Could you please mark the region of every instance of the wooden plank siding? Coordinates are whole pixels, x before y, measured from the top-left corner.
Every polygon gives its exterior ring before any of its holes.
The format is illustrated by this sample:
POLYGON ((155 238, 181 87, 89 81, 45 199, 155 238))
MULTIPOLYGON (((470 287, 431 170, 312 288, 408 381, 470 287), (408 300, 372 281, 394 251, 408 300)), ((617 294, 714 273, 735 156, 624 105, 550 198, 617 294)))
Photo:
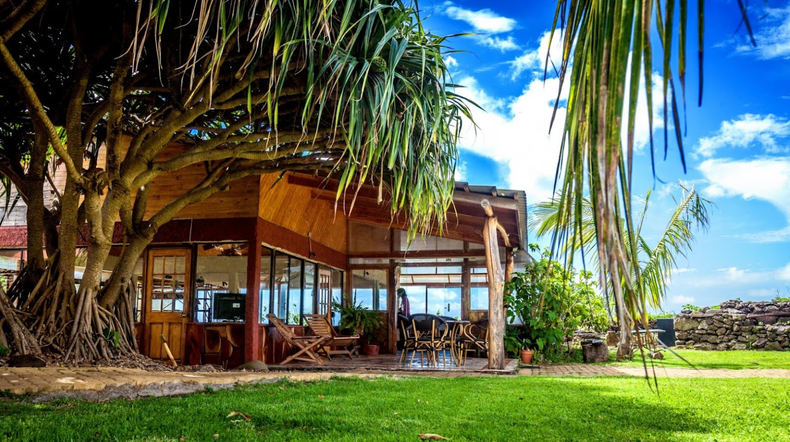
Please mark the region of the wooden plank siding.
POLYGON ((309 234, 313 243, 319 243, 338 252, 345 254, 347 238, 346 218, 341 207, 335 212, 333 202, 313 198, 310 188, 289 183, 287 178, 278 179, 279 175, 262 175, 260 179, 260 200, 258 214, 264 220, 305 237, 309 234))

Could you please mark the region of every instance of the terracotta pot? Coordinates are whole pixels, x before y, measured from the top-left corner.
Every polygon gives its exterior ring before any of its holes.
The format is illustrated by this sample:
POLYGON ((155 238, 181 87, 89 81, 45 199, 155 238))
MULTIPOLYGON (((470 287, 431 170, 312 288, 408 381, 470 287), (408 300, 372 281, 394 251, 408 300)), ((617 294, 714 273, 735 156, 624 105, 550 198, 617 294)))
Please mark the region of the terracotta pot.
POLYGON ((533 351, 528 349, 522 349, 520 355, 522 364, 531 364, 533 357, 533 351))
POLYGON ((374 356, 379 354, 379 346, 377 345, 365 345, 363 348, 363 353, 366 355, 370 356, 374 356))

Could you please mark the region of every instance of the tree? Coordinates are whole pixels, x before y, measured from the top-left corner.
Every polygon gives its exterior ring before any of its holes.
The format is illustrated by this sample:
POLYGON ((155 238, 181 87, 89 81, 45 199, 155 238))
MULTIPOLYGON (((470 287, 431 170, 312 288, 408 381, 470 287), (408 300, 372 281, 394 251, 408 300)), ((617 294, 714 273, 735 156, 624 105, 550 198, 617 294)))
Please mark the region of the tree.
MULTIPOLYGON (((589 2, 578 0, 558 0, 551 36, 562 40, 561 62, 558 70, 561 91, 566 80, 570 82, 567 112, 555 185, 559 198, 558 219, 572 231, 555 235, 552 241, 555 250, 563 249, 566 242, 581 237, 583 230, 583 201, 589 197, 600 271, 600 285, 611 287, 621 329, 621 349, 630 348, 630 323, 636 318, 645 317, 641 280, 643 276, 634 263, 639 261, 637 249, 628 246, 637 244, 631 196, 635 119, 640 78, 644 76, 649 122, 651 159, 654 165, 655 150, 652 134, 652 93, 653 45, 651 35, 657 34, 663 51, 660 63, 663 80, 662 88, 664 121, 671 115, 677 145, 684 171, 685 166, 680 109, 685 109, 685 83, 688 25, 688 0, 638 0, 589 2), (680 88, 676 88, 676 77, 680 88)), ((700 83, 698 105, 702 103, 704 16, 704 1, 697 2, 697 56, 700 83)), ((738 0, 746 29, 752 34, 743 2, 738 0)), ((668 124, 664 124, 664 154, 666 158, 669 143, 668 124)), ((558 95, 555 112, 560 101, 558 95)))
POLYGON ((219 1, 148 0, 112 2, 97 0, 26 0, 0 3, 0 95, 5 102, 2 118, 16 125, 13 133, 0 132, 0 170, 28 199, 29 251, 37 264, 26 280, 14 285, 8 296, 0 292, 0 337, 20 353, 37 353, 46 348, 67 358, 91 360, 135 354, 127 286, 135 262, 158 230, 188 204, 199 203, 244 176, 303 170, 339 177, 338 197, 356 182, 377 184, 392 211, 406 211, 416 232, 441 221, 450 202, 461 116, 470 116, 466 101, 454 93, 442 55, 445 38, 424 31, 418 11, 397 0, 219 1), (149 217, 144 214, 152 180, 197 164, 205 164, 205 178, 149 217), (39 201, 47 162, 54 158, 67 173, 67 185, 54 214, 39 201), (100 286, 101 271, 109 253, 116 220, 122 224, 126 246, 109 281, 100 286), (79 290, 75 289, 73 249, 86 223, 90 247, 79 290), (95 159, 100 149, 106 149, 107 168, 98 168, 95 159), (162 154, 172 143, 180 143, 181 151, 173 157, 162 154), (49 257, 44 261, 41 238, 45 238, 49 257), (91 164, 83 169, 84 156, 91 164))
MULTIPOLYGON (((644 204, 633 231, 633 236, 626 236, 626 249, 634 252, 636 259, 627 261, 629 266, 620 281, 609 282, 605 292, 609 300, 616 299, 615 285, 626 284, 623 280, 627 277, 636 283, 633 289, 634 296, 626 305, 627 310, 623 312, 620 304, 615 303, 618 321, 624 321, 629 332, 633 325, 628 318, 634 318, 646 327, 648 307, 660 309, 662 300, 666 297, 666 289, 678 257, 686 255, 691 249, 695 236, 695 229, 706 229, 709 224, 708 209, 709 201, 699 196, 693 186, 682 198, 668 221, 667 226, 655 245, 651 247, 642 234, 645 217, 649 206, 650 191, 644 200, 644 204)), ((536 204, 530 224, 537 232, 538 236, 553 234, 567 237, 562 253, 569 257, 583 251, 591 256, 600 273, 601 262, 592 251, 600 247, 597 243, 593 205, 589 198, 583 198, 581 205, 582 211, 581 230, 578 231, 559 216, 562 202, 558 199, 536 204)), ((631 356, 631 343, 621 339, 617 355, 618 359, 627 358, 631 356)), ((625 229, 626 219, 620 218, 620 228, 625 229)), ((623 335, 623 324, 620 322, 621 338, 623 335)))

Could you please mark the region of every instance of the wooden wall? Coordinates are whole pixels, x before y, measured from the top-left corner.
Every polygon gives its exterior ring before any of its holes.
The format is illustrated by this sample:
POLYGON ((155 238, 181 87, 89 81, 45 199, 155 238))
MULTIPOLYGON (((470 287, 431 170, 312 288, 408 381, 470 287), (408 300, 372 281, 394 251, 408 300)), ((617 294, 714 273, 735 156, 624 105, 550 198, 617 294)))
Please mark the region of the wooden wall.
MULTIPOLYGON (((258 197, 258 176, 252 176, 232 182, 227 190, 221 191, 201 202, 186 207, 176 215, 175 219, 203 219, 255 217, 257 213, 258 197)), ((153 181, 147 204, 146 217, 150 216, 182 194, 196 185, 206 176, 206 169, 201 163, 159 177, 153 181)), ((182 145, 175 144, 168 147, 157 159, 165 159, 174 155, 183 149, 182 145)))
POLYGON ((310 234, 313 241, 324 245, 334 250, 345 254, 347 233, 346 218, 341 209, 335 212, 333 204, 328 201, 314 198, 310 187, 289 184, 286 176, 278 181, 279 175, 269 174, 260 177, 260 202, 258 215, 263 219, 305 237, 310 234))

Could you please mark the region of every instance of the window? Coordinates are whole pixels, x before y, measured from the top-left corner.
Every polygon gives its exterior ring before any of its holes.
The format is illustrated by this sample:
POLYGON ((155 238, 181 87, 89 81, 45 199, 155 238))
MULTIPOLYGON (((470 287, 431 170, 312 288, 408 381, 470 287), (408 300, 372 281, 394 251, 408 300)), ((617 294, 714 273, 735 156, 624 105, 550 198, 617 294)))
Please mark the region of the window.
POLYGON ((260 290, 259 294, 260 298, 260 315, 259 322, 263 323, 266 322, 266 316, 271 310, 271 276, 273 259, 272 261, 272 250, 262 247, 261 252, 260 279, 260 290))
POLYGON ((488 286, 472 286, 470 294, 470 310, 488 310, 489 306, 488 286))
POLYGON ((355 305, 361 305, 372 310, 387 310, 387 270, 365 269, 352 270, 353 282, 352 286, 353 292, 353 296, 352 300, 355 305))
POLYGON ((332 278, 331 284, 332 298, 339 302, 342 289, 343 272, 329 269, 318 264, 287 255, 281 252, 262 247, 261 270, 261 309, 260 313, 261 323, 267 322, 266 315, 270 312, 288 324, 296 324, 307 325, 303 315, 317 313, 317 292, 318 276, 320 272, 331 272, 332 278))
POLYGON ((186 256, 162 254, 163 255, 153 257, 152 269, 151 274, 152 278, 151 309, 152 312, 184 312, 184 283, 186 279, 186 256))
MULTIPOLYGON (((227 243, 225 244, 203 244, 197 246, 197 260, 195 273, 196 277, 195 282, 196 289, 195 308, 195 321, 200 322, 213 322, 216 315, 214 301, 216 295, 221 293, 240 294, 246 294, 248 251, 247 243, 227 243)), ((217 318, 217 320, 225 320, 229 318, 217 318)))

